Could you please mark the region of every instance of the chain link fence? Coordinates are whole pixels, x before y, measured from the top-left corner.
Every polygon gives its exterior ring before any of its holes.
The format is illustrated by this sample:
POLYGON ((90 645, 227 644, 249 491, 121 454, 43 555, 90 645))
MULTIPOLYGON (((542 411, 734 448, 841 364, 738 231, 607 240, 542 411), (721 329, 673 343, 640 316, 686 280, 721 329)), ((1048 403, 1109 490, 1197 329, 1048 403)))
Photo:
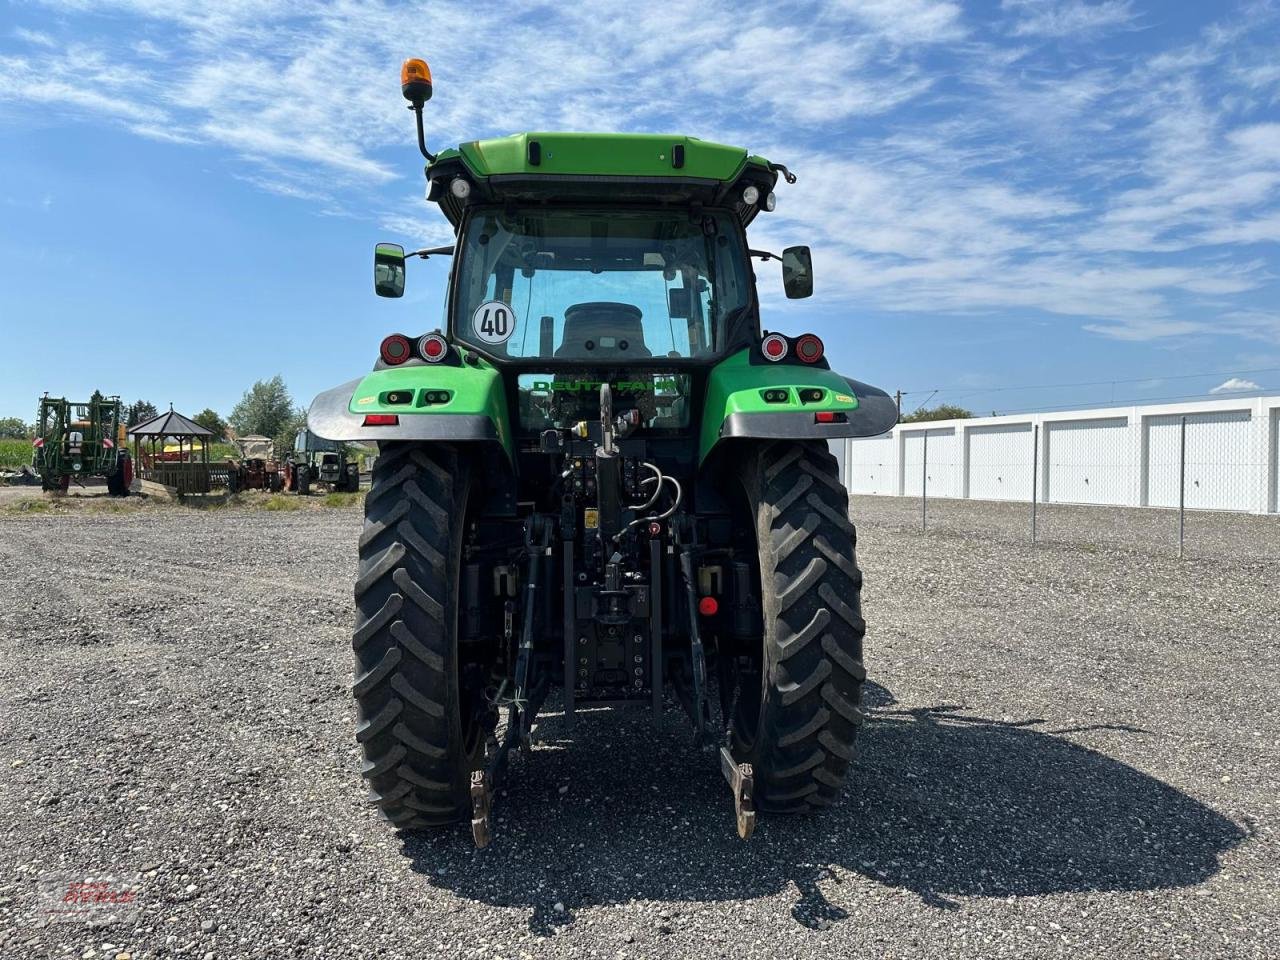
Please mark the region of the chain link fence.
POLYGON ((1216 557, 1280 562, 1280 481, 1277 477, 1277 451, 1280 446, 1280 402, 1272 406, 1259 401, 1252 408, 1153 413, 1137 410, 1121 415, 1068 419, 1038 418, 1033 421, 902 425, 886 437, 849 441, 839 449, 855 516, 928 535, 956 534, 1037 543, 1071 544, 1086 549, 1128 549, 1186 557, 1216 557))

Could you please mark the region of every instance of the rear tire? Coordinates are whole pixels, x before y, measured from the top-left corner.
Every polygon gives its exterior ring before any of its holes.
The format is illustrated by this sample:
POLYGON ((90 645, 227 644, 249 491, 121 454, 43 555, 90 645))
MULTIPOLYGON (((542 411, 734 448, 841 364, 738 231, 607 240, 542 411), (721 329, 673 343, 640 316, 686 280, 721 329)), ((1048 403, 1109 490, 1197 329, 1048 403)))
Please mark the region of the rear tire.
POLYGON ((469 459, 453 445, 384 444, 365 505, 365 523, 359 546, 359 574, 355 589, 357 614, 354 638, 356 677, 353 691, 358 703, 356 737, 365 752, 362 773, 378 808, 397 828, 408 829, 446 825, 470 818, 469 773, 480 765, 485 743, 484 700, 475 683, 461 684, 457 633, 460 560, 472 482, 469 459))
POLYGON ((861 573, 856 564, 856 531, 848 516, 848 498, 834 459, 823 442, 781 440, 753 451, 743 470, 747 499, 754 517, 759 560, 764 636, 762 658, 752 669, 729 672, 730 681, 740 683, 730 729, 734 759, 754 765, 756 807, 767 812, 802 812, 831 804, 840 794, 853 754, 856 735, 861 722, 861 688, 866 676, 861 657, 865 627, 860 606, 861 573))
POLYGON ((298 495, 305 496, 310 495, 310 487, 311 483, 310 470, 306 467, 298 467, 297 472, 296 487, 298 495))

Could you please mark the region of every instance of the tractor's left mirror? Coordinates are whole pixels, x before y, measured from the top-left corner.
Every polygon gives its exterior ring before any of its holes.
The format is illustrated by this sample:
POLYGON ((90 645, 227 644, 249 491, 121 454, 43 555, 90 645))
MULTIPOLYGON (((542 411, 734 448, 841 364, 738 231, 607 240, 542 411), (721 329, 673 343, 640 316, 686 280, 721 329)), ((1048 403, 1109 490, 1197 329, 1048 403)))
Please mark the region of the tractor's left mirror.
POLYGON ((375 248, 374 277, 376 294, 381 297, 398 298, 404 296, 405 282, 405 255, 403 246, 390 243, 378 243, 375 248))
POLYGON ((784 249, 782 259, 783 280, 785 295, 791 299, 807 298, 813 294, 813 271, 810 247, 806 246, 794 246, 784 249))

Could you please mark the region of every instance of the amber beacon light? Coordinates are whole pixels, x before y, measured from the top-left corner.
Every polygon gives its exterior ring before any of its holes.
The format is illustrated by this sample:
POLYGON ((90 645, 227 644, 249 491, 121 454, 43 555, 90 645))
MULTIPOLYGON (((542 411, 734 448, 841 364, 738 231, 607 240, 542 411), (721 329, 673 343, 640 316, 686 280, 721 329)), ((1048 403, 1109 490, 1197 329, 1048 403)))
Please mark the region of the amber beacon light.
POLYGON ((401 87, 403 96, 414 105, 420 105, 430 99, 432 95, 432 80, 429 66, 423 59, 412 58, 404 61, 401 70, 401 87))

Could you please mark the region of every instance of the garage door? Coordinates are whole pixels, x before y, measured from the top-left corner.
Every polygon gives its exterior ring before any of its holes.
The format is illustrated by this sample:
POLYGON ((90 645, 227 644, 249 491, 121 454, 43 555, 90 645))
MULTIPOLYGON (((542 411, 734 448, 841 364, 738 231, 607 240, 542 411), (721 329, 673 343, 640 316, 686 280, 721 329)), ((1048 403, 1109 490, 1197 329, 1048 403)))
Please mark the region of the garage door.
POLYGON ((1030 501, 1032 486, 1033 430, 1031 423, 972 427, 968 432, 969 454, 969 497, 977 499, 1030 501))
POLYGON ((1066 503, 1121 504, 1130 502, 1129 493, 1134 484, 1133 467, 1136 458, 1126 455, 1129 441, 1127 417, 1057 422, 1045 424, 1047 500, 1066 503))
MULTIPOLYGON (((1253 450, 1252 419, 1250 410, 1192 413, 1186 416, 1186 506, 1194 509, 1255 510, 1262 458, 1253 450)), ((1145 502, 1152 506, 1177 507, 1179 500, 1179 478, 1181 415, 1147 417, 1145 424, 1148 464, 1145 502)))
POLYGON ((960 449, 956 430, 952 428, 938 428, 926 430, 904 431, 904 494, 910 496, 920 496, 922 483, 922 466, 926 453, 924 438, 927 431, 928 438, 927 449, 928 497, 958 497, 960 493, 960 449))
POLYGON ((850 439, 849 445, 848 475, 845 482, 852 494, 897 495, 897 438, 890 435, 866 439, 850 439))

